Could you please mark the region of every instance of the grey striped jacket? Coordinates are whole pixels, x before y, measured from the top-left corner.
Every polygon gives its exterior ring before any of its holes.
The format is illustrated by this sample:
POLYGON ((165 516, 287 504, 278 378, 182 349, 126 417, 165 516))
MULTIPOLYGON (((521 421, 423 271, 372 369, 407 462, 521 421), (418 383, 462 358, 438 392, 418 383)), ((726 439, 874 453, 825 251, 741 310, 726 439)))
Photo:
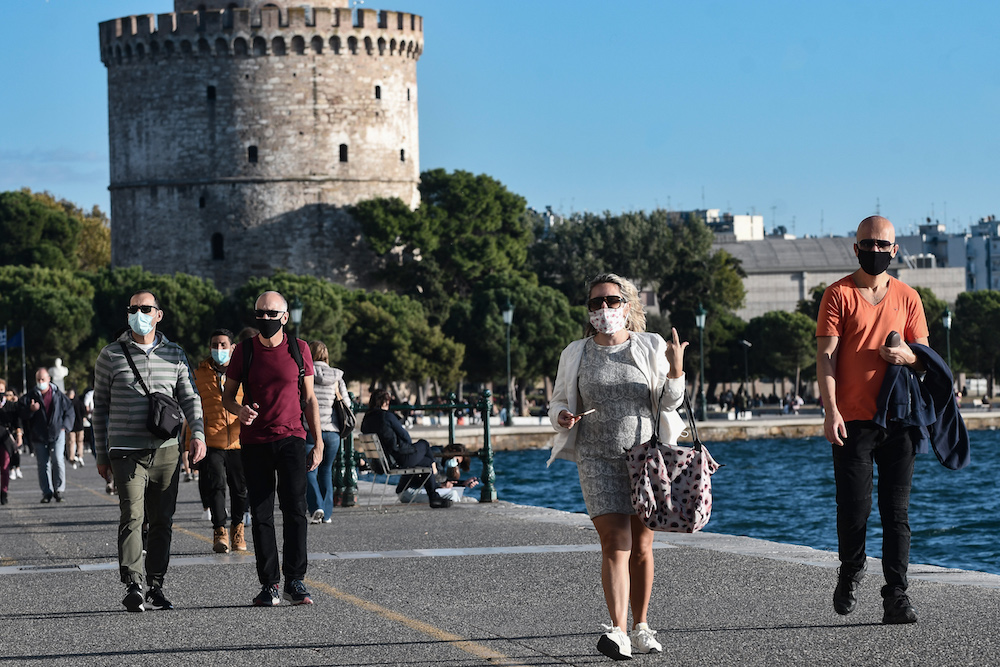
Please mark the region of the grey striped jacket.
POLYGON ((177 438, 159 440, 146 429, 148 399, 136 379, 118 341, 125 341, 138 370, 150 392, 163 392, 177 399, 191 428, 192 437, 204 441, 204 433, 201 400, 197 392, 186 354, 177 344, 170 342, 158 332, 154 345, 147 354, 135 344, 130 332, 126 331, 118 340, 106 346, 100 353, 95 366, 95 380, 93 422, 98 463, 108 465, 108 449, 153 449, 177 444, 177 438))

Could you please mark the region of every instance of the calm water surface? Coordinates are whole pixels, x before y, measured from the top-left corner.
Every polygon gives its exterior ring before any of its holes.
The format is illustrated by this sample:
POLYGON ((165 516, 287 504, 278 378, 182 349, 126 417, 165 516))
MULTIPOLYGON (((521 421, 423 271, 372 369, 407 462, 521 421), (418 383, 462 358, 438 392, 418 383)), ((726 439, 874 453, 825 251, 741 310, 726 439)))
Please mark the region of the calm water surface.
MULTIPOLYGON (((706 532, 741 535, 836 552, 835 495, 830 444, 821 438, 777 439, 707 443, 712 456, 725 466, 713 477, 714 507, 706 532)), ((971 431, 972 463, 960 472, 943 468, 933 454, 917 456, 910 510, 911 562, 990 572, 1000 575, 1000 497, 997 492, 1000 475, 1000 431, 971 431)), ((515 503, 547 507, 572 512, 586 512, 575 464, 560 460, 545 468, 548 450, 495 453, 496 485, 500 499, 515 503)), ((868 556, 881 557, 881 529, 875 492, 868 534, 868 556)))

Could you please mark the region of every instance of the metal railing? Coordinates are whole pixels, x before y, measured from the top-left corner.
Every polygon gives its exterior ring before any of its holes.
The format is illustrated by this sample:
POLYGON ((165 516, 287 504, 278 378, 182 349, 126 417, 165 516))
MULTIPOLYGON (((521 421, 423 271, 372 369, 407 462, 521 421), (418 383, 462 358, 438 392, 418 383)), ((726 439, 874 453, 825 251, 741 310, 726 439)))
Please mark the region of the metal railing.
MULTIPOLYGON (((448 443, 454 444, 458 419, 466 413, 471 415, 478 412, 482 419, 483 431, 483 445, 476 453, 482 464, 480 502, 495 502, 497 498, 490 431, 490 420, 493 404, 492 392, 488 389, 483 392, 475 403, 459 403, 454 393, 449 393, 447 403, 419 405, 390 405, 389 410, 402 412, 423 411, 445 412, 448 419, 448 443)), ((356 505, 358 497, 358 475, 354 447, 354 435, 352 431, 342 442, 333 466, 334 504, 344 507, 351 507, 356 505)), ((358 417, 359 426, 367 406, 356 403, 354 395, 350 394, 352 408, 358 417)))

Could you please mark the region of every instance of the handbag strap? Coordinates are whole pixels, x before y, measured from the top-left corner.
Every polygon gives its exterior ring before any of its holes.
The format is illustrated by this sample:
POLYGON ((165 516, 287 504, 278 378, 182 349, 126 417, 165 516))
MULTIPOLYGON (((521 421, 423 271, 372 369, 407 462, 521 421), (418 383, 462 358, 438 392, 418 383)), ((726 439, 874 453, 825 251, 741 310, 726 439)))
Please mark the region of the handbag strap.
POLYGON ((690 399, 686 389, 684 392, 684 406, 690 428, 691 428, 693 446, 696 451, 701 451, 703 448, 703 444, 699 438, 695 419, 690 399))
POLYGON ((139 372, 129 351, 125 342, 123 341, 119 341, 121 347, 130 367, 143 390, 146 396, 151 395, 139 372))

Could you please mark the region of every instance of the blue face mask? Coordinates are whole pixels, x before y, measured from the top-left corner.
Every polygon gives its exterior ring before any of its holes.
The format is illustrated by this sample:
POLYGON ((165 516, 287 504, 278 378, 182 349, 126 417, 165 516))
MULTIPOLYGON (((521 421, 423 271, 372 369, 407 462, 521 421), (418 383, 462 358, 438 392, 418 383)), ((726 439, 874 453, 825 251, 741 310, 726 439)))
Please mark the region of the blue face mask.
POLYGON ((454 458, 449 458, 445 463, 446 468, 457 468, 459 465, 458 459, 454 458))
POLYGON ((141 312, 137 312, 129 315, 128 319, 128 323, 133 332, 141 336, 147 335, 155 329, 152 314, 145 314, 141 312))
POLYGON ((217 364, 222 365, 226 365, 230 358, 230 349, 211 349, 211 355, 213 359, 217 364))

